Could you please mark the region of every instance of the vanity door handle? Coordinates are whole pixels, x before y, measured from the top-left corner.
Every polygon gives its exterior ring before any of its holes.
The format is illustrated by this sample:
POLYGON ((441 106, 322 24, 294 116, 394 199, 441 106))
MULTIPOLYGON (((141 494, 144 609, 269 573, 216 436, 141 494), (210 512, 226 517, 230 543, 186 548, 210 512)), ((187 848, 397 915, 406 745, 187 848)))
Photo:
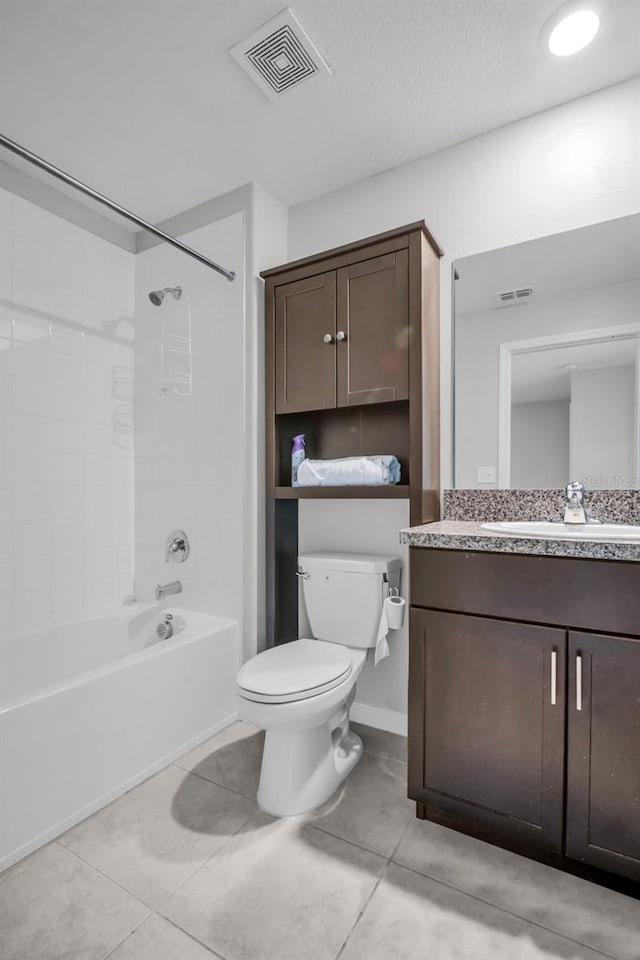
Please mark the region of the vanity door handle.
POLYGON ((326 344, 331 344, 334 342, 334 338, 332 334, 328 333, 323 336, 323 342, 326 344))
POLYGON ((576 657, 576 711, 582 711, 582 701, 583 697, 582 680, 582 657, 579 653, 576 657))
POLYGON ((557 704, 557 651, 552 649, 551 654, 551 705, 556 706, 557 704))
POLYGON ((338 331, 336 335, 336 340, 339 341, 346 341, 347 337, 345 332, 343 331, 338 331))

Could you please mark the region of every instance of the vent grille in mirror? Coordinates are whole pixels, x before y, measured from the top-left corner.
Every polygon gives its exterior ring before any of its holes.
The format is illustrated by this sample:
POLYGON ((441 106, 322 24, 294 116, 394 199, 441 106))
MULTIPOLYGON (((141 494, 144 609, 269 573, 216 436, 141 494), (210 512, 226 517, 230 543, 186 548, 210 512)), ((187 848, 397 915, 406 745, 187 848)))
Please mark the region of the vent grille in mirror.
POLYGON ((533 296, 533 287, 523 287, 514 290, 504 291, 497 293, 498 300, 502 303, 507 303, 529 299, 533 296))

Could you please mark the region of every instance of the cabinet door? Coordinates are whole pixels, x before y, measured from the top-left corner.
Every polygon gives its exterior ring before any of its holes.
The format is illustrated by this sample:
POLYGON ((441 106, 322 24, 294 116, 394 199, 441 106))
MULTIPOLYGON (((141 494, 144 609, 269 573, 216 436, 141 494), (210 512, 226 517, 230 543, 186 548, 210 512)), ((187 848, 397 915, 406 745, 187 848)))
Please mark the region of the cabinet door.
POLYGON ((408 351, 409 329, 408 294, 408 251, 404 249, 338 269, 337 275, 337 295, 338 307, 337 328, 338 406, 345 406, 406 399, 409 395, 409 366, 408 351))
POLYGON ((640 881, 640 640, 575 632, 569 635, 568 767, 567 856, 639 881, 640 881))
POLYGON ((334 271, 276 287, 275 295, 275 401, 276 413, 287 413, 336 407, 336 367, 335 344, 336 322, 336 277, 334 271), (325 337, 332 338, 325 343, 325 337))
POLYGON ((551 850, 562 850, 564 767, 566 632, 560 629, 412 608, 411 621, 409 688, 409 775, 410 797, 505 838, 522 838, 551 850))

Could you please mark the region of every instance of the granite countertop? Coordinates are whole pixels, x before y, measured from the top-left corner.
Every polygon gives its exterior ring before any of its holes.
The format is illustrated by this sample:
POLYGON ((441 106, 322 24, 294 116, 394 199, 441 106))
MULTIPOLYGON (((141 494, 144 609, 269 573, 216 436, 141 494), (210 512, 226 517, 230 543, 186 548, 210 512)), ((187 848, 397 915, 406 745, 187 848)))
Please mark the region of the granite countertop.
POLYGON ((400 530, 400 542, 414 546, 434 549, 478 551, 603 560, 640 561, 640 543, 582 541, 528 537, 483 529, 481 521, 444 520, 400 530))

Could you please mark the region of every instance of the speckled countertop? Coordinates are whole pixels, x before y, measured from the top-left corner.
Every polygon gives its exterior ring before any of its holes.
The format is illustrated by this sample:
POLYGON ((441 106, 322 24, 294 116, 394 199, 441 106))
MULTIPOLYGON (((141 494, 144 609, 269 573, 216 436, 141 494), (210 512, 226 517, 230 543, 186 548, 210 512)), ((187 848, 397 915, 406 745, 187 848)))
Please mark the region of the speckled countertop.
POLYGON ((550 539, 502 533, 483 529, 481 521, 444 520, 401 530, 400 542, 414 546, 440 549, 477 551, 604 560, 640 561, 640 543, 580 541, 560 539, 550 539))

